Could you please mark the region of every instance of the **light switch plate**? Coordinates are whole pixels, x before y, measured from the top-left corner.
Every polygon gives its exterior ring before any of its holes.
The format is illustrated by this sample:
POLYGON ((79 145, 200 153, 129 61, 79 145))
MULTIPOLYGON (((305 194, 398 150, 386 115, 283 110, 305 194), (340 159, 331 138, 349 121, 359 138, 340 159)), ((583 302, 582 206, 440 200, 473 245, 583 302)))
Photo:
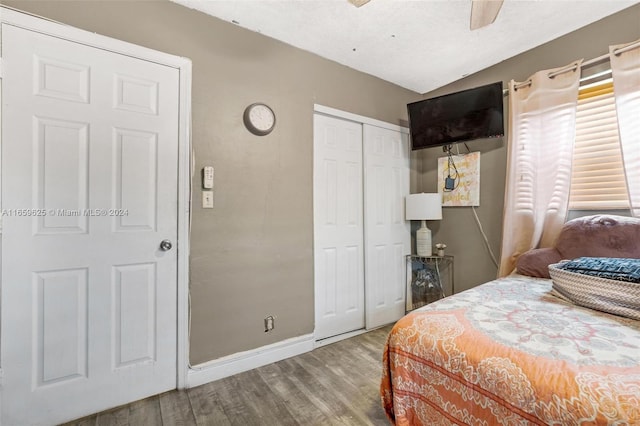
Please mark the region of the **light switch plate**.
POLYGON ((203 191, 202 194, 202 207, 206 209, 212 209, 213 207, 213 192, 211 191, 203 191))

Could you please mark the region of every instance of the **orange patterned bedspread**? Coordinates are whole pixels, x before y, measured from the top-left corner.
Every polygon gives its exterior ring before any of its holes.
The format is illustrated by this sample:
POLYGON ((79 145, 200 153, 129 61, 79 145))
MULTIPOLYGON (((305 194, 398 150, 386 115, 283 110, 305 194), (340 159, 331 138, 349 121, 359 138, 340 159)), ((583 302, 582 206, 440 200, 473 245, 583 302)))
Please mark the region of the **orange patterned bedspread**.
POLYGON ((575 306, 550 295, 551 281, 515 275, 488 283, 473 289, 439 301, 407 315, 396 324, 389 336, 385 349, 381 394, 384 407, 390 419, 398 425, 640 425, 640 322, 575 306))

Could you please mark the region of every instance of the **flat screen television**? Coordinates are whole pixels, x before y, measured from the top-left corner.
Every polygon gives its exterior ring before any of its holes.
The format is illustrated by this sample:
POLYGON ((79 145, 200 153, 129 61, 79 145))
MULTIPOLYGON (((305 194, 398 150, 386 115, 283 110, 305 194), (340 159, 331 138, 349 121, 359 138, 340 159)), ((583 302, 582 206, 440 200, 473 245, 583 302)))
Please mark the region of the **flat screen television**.
POLYGON ((412 150, 447 145, 477 139, 504 136, 503 115, 503 96, 502 81, 491 84, 407 104, 412 150))

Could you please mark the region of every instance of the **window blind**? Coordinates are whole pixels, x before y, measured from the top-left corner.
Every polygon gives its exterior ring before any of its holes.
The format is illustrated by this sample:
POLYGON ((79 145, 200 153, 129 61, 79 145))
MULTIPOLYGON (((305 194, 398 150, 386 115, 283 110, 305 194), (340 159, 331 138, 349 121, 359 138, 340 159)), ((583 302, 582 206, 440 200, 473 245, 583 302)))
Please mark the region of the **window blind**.
POLYGON ((625 209, 629 208, 629 204, 618 133, 617 120, 612 80, 608 79, 604 81, 582 87, 579 94, 576 116, 576 134, 574 150, 570 193, 569 208, 575 210, 588 210, 625 209))

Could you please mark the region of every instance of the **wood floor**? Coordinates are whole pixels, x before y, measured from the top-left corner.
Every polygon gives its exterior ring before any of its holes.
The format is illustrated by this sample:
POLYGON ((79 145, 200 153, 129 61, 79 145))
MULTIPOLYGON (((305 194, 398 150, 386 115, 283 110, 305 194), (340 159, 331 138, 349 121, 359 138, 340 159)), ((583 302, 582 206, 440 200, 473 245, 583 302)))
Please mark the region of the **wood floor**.
POLYGON ((379 393, 381 369, 382 350, 391 325, 364 334, 319 348, 307 353, 188 390, 172 391, 87 417, 67 424, 80 426, 194 425, 384 425, 389 425, 381 405, 379 393))

